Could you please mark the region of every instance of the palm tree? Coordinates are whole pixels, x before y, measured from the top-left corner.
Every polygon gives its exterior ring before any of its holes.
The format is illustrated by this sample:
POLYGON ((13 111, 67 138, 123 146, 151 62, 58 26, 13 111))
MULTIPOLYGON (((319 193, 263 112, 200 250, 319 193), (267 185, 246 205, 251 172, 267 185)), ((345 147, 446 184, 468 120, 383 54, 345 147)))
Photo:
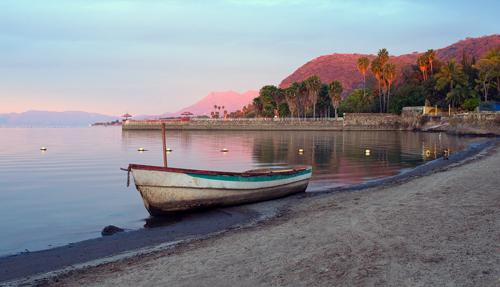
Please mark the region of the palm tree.
POLYGON ((379 49, 378 56, 382 68, 389 59, 389 55, 388 51, 384 48, 383 49, 379 49))
MULTIPOLYGON (((383 81, 384 86, 386 86, 386 81, 385 76, 383 72, 383 69, 385 65, 389 59, 389 55, 388 51, 384 48, 383 49, 379 49, 378 56, 380 64, 381 74, 383 81)), ((385 106, 385 101, 386 103, 385 97, 385 93, 383 93, 383 106, 385 106)))
POLYGON ((262 115, 263 105, 263 104, 260 98, 259 97, 255 97, 257 98, 254 98, 252 103, 255 109, 256 114, 258 115, 262 115))
POLYGON ((306 86, 309 93, 309 99, 313 106, 313 118, 315 118, 315 109, 318 99, 319 89, 320 91, 321 86, 321 82, 320 78, 314 75, 309 77, 306 81, 306 86))
POLYGON ((293 118, 293 113, 297 108, 298 88, 298 84, 299 83, 295 82, 287 88, 285 92, 286 98, 286 102, 288 103, 289 109, 291 113, 291 117, 293 118))
POLYGON ((380 113, 382 113, 382 106, 381 93, 380 78, 381 70, 382 70, 379 58, 375 58, 371 63, 371 71, 375 76, 377 78, 378 84, 378 90, 380 109, 380 113))
POLYGON ((341 95, 343 91, 343 87, 341 82, 337 81, 333 81, 329 86, 328 89, 328 93, 332 101, 335 111, 335 119, 338 120, 338 114, 337 110, 341 99, 341 95))
POLYGON ((385 78, 388 84, 387 103, 387 113, 389 110, 389 104, 390 92, 390 88, 391 84, 395 77, 396 73, 396 66, 392 63, 387 63, 385 66, 383 71, 384 75, 385 78))
POLYGON ((450 92, 453 92, 453 87, 454 89, 455 84, 459 84, 466 85, 468 80, 467 77, 463 72, 461 66, 456 66, 456 59, 450 59, 441 69, 441 71, 434 76, 437 80, 435 88, 438 90, 442 90, 443 88, 450 87, 450 92))
POLYGON ((429 64, 430 62, 431 68, 431 73, 433 76, 433 68, 432 64, 434 59, 435 59, 436 55, 436 53, 433 49, 429 49, 425 54, 427 57, 429 64))
POLYGON ((298 90, 297 106, 299 111, 298 113, 300 119, 300 110, 303 109, 304 113, 304 118, 306 118, 306 114, 308 103, 309 105, 308 96, 308 91, 307 86, 305 81, 303 81, 298 83, 297 92, 298 90))
POLYGON ((427 78, 427 65, 428 58, 426 54, 424 54, 417 58, 417 64, 419 67, 423 75, 423 80, 425 81, 427 78))
POLYGON ((446 97, 446 102, 451 102, 453 107, 455 102, 460 105, 461 105, 469 98, 476 98, 477 95, 475 90, 472 88, 470 84, 463 86, 459 85, 461 84, 457 84, 452 92, 449 92, 446 97))
MULTIPOLYGON (((366 57, 363 57, 359 58, 357 63, 357 67, 363 75, 364 85, 364 89, 363 89, 365 92, 366 93, 365 88, 365 75, 367 70, 370 63, 369 59, 366 57)), ((366 94, 365 93, 365 95, 366 98, 366 94)))

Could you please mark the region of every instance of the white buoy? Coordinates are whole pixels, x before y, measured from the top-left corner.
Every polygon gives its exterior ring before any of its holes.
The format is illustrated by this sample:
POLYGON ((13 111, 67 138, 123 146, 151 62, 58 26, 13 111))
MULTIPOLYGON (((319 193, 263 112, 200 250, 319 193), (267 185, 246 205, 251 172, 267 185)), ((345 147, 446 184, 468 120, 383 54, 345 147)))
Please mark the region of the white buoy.
POLYGON ((366 155, 370 155, 370 150, 366 150, 365 153, 366 155))
POLYGON ((46 151, 46 147, 42 147, 41 149, 42 151, 46 151))

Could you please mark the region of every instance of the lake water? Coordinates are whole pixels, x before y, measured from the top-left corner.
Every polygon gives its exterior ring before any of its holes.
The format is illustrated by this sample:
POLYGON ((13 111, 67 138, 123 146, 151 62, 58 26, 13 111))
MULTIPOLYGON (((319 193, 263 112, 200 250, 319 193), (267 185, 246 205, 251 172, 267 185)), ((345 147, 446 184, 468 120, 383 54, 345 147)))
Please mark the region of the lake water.
MULTIPOLYGON (((129 163, 163 166, 161 131, 122 131, 120 127, 1 127, 0 132, 0 255, 46 249, 101 236, 100 232, 106 225, 114 225, 127 229, 141 229, 149 215, 135 186, 126 187, 127 174, 118 168, 127 168, 129 163), (145 148, 146 152, 139 152, 138 148, 145 148)), ((457 137, 436 133, 390 132, 344 132, 254 131, 167 131, 167 147, 173 150, 168 156, 168 166, 184 168, 229 171, 241 171, 259 168, 281 168, 296 165, 313 165, 313 172, 307 192, 339 188, 395 175, 442 156, 445 149, 455 153, 469 147, 470 142, 480 142, 486 139, 457 137), (225 147, 230 151, 226 153, 219 152, 225 147), (297 152, 303 148, 303 155, 297 152)))

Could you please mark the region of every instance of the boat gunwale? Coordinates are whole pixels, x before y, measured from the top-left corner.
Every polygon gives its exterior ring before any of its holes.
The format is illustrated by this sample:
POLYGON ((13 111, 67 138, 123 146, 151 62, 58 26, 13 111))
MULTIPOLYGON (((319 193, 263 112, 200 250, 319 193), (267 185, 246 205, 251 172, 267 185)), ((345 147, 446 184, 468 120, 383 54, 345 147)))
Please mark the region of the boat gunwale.
POLYGON ((283 170, 279 170, 275 171, 269 169, 265 169, 251 170, 240 172, 215 171, 205 170, 200 170, 177 168, 167 167, 146 165, 134 164, 129 164, 128 170, 130 171, 133 169, 159 171, 190 174, 213 175, 238 176, 244 177, 255 176, 264 176, 287 175, 298 174, 298 173, 309 170, 313 170, 311 166, 296 166, 292 168, 283 170))

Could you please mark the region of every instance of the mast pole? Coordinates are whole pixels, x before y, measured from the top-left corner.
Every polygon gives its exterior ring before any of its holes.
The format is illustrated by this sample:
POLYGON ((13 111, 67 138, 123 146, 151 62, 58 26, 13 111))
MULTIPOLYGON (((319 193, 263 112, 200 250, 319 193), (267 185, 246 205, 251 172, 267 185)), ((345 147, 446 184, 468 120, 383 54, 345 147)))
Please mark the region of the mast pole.
POLYGON ((165 129, 165 123, 162 123, 162 136, 163 150, 164 166, 167 167, 167 161, 166 146, 165 129))

